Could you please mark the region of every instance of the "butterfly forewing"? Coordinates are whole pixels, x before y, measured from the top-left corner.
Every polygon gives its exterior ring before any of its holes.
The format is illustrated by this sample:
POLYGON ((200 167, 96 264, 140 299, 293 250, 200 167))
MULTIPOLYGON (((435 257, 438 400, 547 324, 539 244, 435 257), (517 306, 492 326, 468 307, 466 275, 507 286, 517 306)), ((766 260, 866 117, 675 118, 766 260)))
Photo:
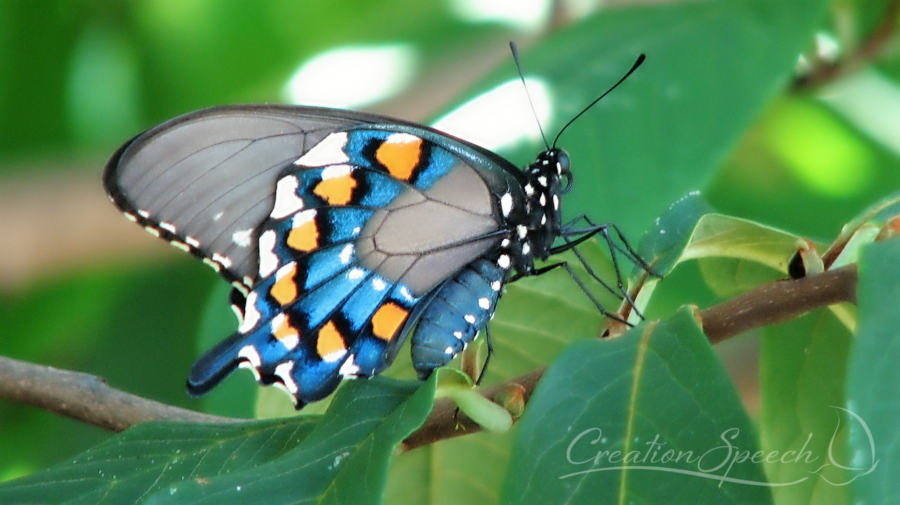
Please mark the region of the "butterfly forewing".
POLYGON ((255 231, 273 209, 275 184, 285 167, 303 155, 331 132, 349 125, 384 120, 380 117, 321 109, 281 106, 231 106, 203 110, 177 118, 139 135, 120 148, 107 165, 103 181, 111 199, 131 219, 136 221, 153 233, 202 258, 230 282, 237 281, 249 288, 257 279, 258 257, 255 231))

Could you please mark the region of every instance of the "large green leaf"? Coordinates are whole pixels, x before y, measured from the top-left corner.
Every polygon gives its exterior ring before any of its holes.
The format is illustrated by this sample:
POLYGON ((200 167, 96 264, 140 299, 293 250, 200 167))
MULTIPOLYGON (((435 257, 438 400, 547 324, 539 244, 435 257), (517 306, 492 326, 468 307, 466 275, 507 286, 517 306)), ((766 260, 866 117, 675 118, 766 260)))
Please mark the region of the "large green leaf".
POLYGON ((376 380, 355 382, 342 389, 326 415, 223 425, 152 423, 138 426, 72 459, 42 472, 0 485, 0 503, 268 503, 373 503, 380 499, 386 477, 388 460, 395 445, 421 424, 431 408, 434 391, 434 380, 423 385, 380 377, 376 380))
POLYGON ((644 324, 615 339, 582 341, 569 347, 545 374, 537 388, 518 427, 503 503, 515 504, 590 503, 767 503, 771 501, 762 468, 748 459, 757 452, 755 434, 728 377, 690 311, 685 310, 669 320, 644 324), (665 461, 676 457, 684 450, 681 461, 665 461))
POLYGON ((896 477, 900 472, 900 407, 897 400, 897 387, 900 382, 900 312, 898 305, 900 294, 900 240, 870 245, 863 250, 859 266, 860 277, 858 290, 859 322, 855 344, 851 354, 847 384, 847 408, 853 415, 846 420, 850 423, 850 460, 836 462, 855 469, 847 471, 854 480, 853 485, 854 499, 859 503, 882 504, 894 503, 900 495, 900 484, 896 477))

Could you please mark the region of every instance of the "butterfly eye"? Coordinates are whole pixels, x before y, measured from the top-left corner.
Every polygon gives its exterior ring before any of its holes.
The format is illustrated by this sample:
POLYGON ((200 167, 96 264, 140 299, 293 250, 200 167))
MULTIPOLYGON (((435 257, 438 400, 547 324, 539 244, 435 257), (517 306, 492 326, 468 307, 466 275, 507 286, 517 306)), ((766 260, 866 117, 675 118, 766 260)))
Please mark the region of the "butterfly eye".
POLYGON ((556 158, 559 175, 566 175, 570 173, 570 159, 567 153, 562 150, 558 150, 556 158))
POLYGON ((561 193, 565 194, 571 190, 574 181, 573 176, 570 170, 570 159, 566 151, 558 150, 556 154, 557 171, 559 175, 564 181, 561 193))

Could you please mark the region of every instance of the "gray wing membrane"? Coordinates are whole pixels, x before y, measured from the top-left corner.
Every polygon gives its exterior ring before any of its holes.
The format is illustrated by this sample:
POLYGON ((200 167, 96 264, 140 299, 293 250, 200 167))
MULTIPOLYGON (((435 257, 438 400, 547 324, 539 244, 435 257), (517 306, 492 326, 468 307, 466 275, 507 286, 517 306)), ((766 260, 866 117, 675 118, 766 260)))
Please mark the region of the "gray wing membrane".
POLYGON ((396 121, 374 115, 316 108, 281 106, 227 106, 202 110, 176 118, 137 136, 115 153, 105 168, 104 183, 111 198, 124 213, 156 234, 200 257, 216 261, 219 272, 229 281, 239 281, 248 286, 255 282, 258 271, 258 255, 255 231, 273 208, 275 182, 286 166, 300 157, 331 132, 354 124, 396 121))

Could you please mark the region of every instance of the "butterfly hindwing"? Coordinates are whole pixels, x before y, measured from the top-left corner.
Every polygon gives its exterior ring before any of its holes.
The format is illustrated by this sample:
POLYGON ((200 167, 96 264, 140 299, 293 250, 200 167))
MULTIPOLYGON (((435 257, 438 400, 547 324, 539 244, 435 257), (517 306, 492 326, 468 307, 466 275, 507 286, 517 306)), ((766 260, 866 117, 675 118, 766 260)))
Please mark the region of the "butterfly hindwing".
POLYGON ((267 220, 258 228, 259 280, 247 298, 243 323, 231 344, 214 347, 193 369, 188 387, 197 395, 207 391, 237 366, 250 368, 261 383, 282 385, 300 406, 330 394, 342 378, 377 375, 391 364, 406 336, 439 287, 460 269, 500 241, 495 235, 500 226, 495 214, 495 198, 476 170, 443 147, 404 131, 359 127, 333 133, 285 168, 275 183, 275 200, 267 220), (463 182, 465 192, 454 188, 463 182))

